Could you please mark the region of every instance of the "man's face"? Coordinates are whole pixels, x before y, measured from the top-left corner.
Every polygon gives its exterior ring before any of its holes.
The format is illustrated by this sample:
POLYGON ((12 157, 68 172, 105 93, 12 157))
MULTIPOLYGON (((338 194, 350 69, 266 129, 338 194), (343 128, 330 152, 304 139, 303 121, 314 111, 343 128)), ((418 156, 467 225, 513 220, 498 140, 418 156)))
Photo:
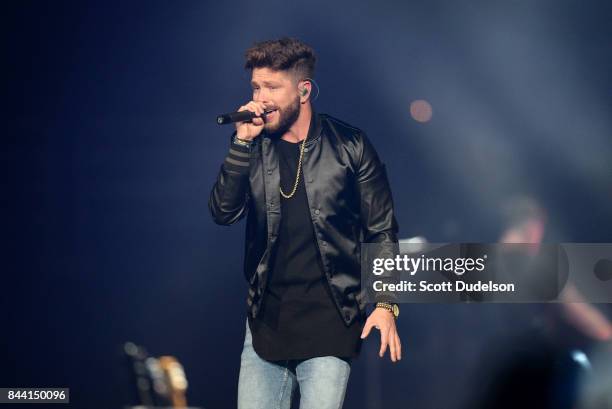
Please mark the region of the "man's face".
POLYGON ((252 71, 251 85, 253 90, 253 100, 264 103, 268 109, 274 109, 276 110, 266 115, 264 129, 267 133, 283 135, 295 122, 299 115, 301 106, 296 84, 288 73, 284 71, 274 71, 267 68, 254 68, 252 71))

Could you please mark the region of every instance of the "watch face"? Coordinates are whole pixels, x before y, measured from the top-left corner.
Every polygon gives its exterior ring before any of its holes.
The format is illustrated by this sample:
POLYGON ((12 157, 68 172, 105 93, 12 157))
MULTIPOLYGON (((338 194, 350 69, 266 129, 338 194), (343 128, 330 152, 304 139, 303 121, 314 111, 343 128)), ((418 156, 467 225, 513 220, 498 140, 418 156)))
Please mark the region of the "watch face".
POLYGON ((394 304, 393 307, 393 313, 395 317, 398 317, 399 315, 399 309, 398 305, 394 304))

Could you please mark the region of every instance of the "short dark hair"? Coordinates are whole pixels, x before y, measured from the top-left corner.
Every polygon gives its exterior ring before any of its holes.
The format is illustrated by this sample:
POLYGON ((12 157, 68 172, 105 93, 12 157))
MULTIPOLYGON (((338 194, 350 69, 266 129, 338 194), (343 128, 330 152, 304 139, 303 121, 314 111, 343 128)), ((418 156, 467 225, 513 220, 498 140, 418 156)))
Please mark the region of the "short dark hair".
POLYGON ((307 78, 313 78, 316 60, 314 50, 308 45, 296 39, 287 37, 285 37, 275 40, 269 40, 256 43, 245 52, 246 61, 245 68, 251 70, 255 68, 267 68, 277 71, 290 71, 296 79, 301 80, 307 78))

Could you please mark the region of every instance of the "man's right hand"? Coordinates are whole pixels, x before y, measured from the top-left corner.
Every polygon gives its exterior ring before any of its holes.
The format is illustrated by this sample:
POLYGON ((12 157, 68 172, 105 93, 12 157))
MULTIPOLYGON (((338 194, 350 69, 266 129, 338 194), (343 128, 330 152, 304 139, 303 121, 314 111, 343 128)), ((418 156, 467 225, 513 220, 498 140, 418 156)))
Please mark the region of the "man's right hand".
MULTIPOLYGON (((236 122, 237 138, 244 140, 251 141, 260 134, 264 126, 264 120, 261 117, 253 118, 251 122, 236 122)), ((260 116, 262 116, 266 108, 265 104, 261 102, 251 101, 238 109, 238 112, 248 110, 260 116)))

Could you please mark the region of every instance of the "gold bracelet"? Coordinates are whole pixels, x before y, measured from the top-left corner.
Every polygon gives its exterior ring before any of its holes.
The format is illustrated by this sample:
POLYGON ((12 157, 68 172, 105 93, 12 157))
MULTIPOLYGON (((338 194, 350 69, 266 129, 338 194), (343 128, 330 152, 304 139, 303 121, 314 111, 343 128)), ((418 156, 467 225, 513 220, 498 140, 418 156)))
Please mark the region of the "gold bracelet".
POLYGON ((243 140, 234 135, 234 140, 233 142, 238 145, 246 147, 250 147, 251 145, 251 141, 249 141, 243 140))
POLYGON ((393 317, 397 319, 399 315, 399 308, 396 304, 392 304, 385 302, 377 302, 376 305, 377 308, 382 308, 387 310, 392 313, 393 317))

